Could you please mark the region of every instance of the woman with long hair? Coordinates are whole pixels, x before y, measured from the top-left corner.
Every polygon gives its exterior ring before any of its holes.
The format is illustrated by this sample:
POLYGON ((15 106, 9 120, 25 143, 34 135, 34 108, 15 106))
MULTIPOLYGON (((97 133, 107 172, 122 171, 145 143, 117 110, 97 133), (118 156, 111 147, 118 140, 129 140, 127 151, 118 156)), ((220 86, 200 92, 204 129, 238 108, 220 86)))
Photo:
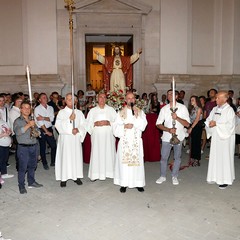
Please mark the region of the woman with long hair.
POLYGON ((195 166, 200 166, 201 154, 201 145, 202 127, 201 120, 203 116, 203 113, 201 103, 198 97, 196 96, 192 96, 190 97, 189 110, 191 124, 190 129, 189 127, 188 132, 190 136, 190 155, 191 159, 189 163, 190 165, 195 166))

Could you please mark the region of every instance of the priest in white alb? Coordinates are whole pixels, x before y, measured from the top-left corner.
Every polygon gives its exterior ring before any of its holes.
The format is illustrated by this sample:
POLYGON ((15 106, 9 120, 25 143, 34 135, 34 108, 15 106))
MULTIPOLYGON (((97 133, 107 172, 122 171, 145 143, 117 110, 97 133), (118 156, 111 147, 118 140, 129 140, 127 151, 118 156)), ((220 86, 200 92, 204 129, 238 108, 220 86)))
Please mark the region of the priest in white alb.
POLYGON ((107 178, 113 178, 116 153, 115 138, 112 129, 112 125, 117 115, 115 110, 111 107, 106 104, 106 94, 102 92, 97 95, 98 105, 90 110, 87 116, 87 130, 91 137, 91 152, 89 169, 88 176, 91 181, 100 180, 104 180, 107 178))
POLYGON ((126 94, 126 101, 127 105, 119 112, 116 120, 114 123, 114 135, 120 139, 118 146, 117 154, 114 177, 114 184, 120 185, 120 192, 125 193, 127 188, 137 188, 139 192, 143 192, 145 184, 145 174, 144 169, 143 150, 142 133, 145 129, 147 124, 146 116, 144 112, 135 106, 135 97, 133 93, 130 92, 126 94))
POLYGON ((211 184, 214 183, 218 184, 220 189, 225 189, 228 185, 232 185, 235 178, 234 162, 235 140, 235 114, 231 106, 227 102, 228 97, 228 93, 224 91, 218 92, 216 100, 217 106, 213 108, 205 122, 206 126, 207 138, 211 137, 211 142, 209 160, 208 170, 207 177, 207 182, 211 184))
MULTIPOLYGON (((55 167, 55 172, 56 180, 60 180, 60 187, 66 187, 67 180, 71 179, 71 180, 75 181, 78 186, 82 184, 81 178, 83 178, 83 165, 82 146, 86 133, 85 126, 86 122, 83 114, 80 110, 76 109, 72 110, 72 94, 70 93, 66 95, 66 106, 64 109, 60 110, 57 116, 55 126, 59 133, 57 148, 55 167)), ((77 98, 74 100, 77 101, 77 98)))

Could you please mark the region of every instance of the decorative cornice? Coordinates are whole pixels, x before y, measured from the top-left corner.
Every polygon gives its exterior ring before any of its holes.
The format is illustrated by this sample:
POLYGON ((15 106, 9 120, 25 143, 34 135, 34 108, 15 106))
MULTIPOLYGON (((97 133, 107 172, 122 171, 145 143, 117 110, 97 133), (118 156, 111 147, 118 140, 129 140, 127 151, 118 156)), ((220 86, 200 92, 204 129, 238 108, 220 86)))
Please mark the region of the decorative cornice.
POLYGON ((76 9, 74 11, 75 13, 82 12, 86 13, 87 12, 92 12, 97 13, 95 12, 102 13, 119 13, 123 14, 124 13, 133 13, 146 14, 146 15, 151 12, 152 8, 152 7, 143 3, 139 1, 133 0, 78 0, 80 1, 76 1, 75 5, 76 9))

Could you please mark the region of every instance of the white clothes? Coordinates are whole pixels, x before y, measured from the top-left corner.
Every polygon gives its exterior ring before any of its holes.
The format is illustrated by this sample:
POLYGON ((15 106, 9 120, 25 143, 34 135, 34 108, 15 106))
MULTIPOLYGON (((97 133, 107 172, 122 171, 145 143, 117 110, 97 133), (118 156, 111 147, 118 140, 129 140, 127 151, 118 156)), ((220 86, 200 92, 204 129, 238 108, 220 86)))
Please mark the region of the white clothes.
POLYGON ((91 136, 91 152, 89 168, 88 177, 92 180, 101 179, 99 180, 104 180, 107 178, 113 178, 114 172, 114 167, 116 155, 116 147, 115 142, 116 142, 115 138, 113 134, 112 125, 117 116, 116 112, 111 106, 105 105, 103 109, 98 106, 95 107, 90 110, 87 116, 87 130, 91 136), (102 120, 107 120, 110 122, 110 126, 94 126, 94 122, 102 120))
POLYGON ((0 119, 4 120, 6 122, 9 124, 10 124, 9 119, 9 111, 7 107, 2 107, 4 108, 0 108, 0 119))
MULTIPOLYGON (((20 110, 21 109, 15 106, 14 106, 10 109, 9 114, 9 121, 11 129, 13 130, 13 124, 16 119, 21 115, 20 110)), ((13 133, 14 135, 14 132, 13 133)))
POLYGON ((207 178, 207 182, 215 182, 220 185, 225 184, 231 185, 235 178, 234 161, 235 139, 235 114, 232 108, 227 103, 220 107, 217 106, 213 108, 205 122, 207 135, 208 138, 211 137, 211 142, 209 160, 207 178), (216 126, 209 129, 209 121, 216 121, 216 126))
MULTIPOLYGON (((6 136, 4 137, 0 137, 0 146, 5 147, 7 147, 11 145, 11 138, 10 136, 6 136)), ((0 132, 1 134, 5 132, 9 129, 10 129, 10 127, 8 123, 1 119, 0 120, 0 132)))
POLYGON ((77 180, 77 178, 83 178, 83 164, 82 147, 82 143, 84 140, 86 134, 85 125, 86 124, 84 114, 79 110, 75 109, 76 118, 74 122, 76 129, 77 127, 79 131, 76 135, 72 135, 73 123, 69 118, 72 113, 72 109, 65 107, 64 109, 60 110, 57 116, 55 126, 59 133, 57 148, 55 166, 55 174, 56 180, 67 181, 68 179, 77 180))
POLYGON ((126 107, 121 111, 119 112, 113 126, 115 136, 120 138, 118 145, 116 161, 114 177, 114 184, 119 185, 123 187, 135 188, 136 187, 145 187, 145 182, 144 159, 143 145, 141 136, 147 125, 146 114, 141 110, 137 118, 132 115, 132 110, 126 107), (124 125, 128 123, 133 124, 133 129, 128 129, 124 128, 124 125), (124 118, 121 112, 126 111, 125 117, 124 118))
MULTIPOLYGON (((170 109, 170 104, 167 104, 162 108, 160 112, 157 120, 156 125, 160 124, 164 124, 164 126, 168 128, 172 128, 173 127, 172 122, 172 115, 171 117, 172 112, 170 109)), ((176 102, 176 106, 177 110, 176 113, 178 117, 185 120, 190 123, 189 113, 188 110, 185 105, 184 105, 180 103, 176 102)), ((184 129, 184 126, 176 120, 176 126, 175 124, 176 129, 176 133, 179 140, 182 141, 183 141, 186 136, 186 133, 184 129)), ((170 142, 171 137, 172 139, 172 134, 166 131, 163 131, 162 140, 162 141, 166 142, 170 142)))
POLYGON ((41 104, 37 106, 34 110, 34 115, 36 124, 40 129, 44 124, 46 128, 52 127, 52 123, 54 119, 54 110, 52 106, 47 105, 47 108, 46 108, 41 104), (50 119, 50 121, 44 121, 46 120, 38 121, 37 122, 36 116, 37 118, 40 114, 43 117, 49 117, 50 119))

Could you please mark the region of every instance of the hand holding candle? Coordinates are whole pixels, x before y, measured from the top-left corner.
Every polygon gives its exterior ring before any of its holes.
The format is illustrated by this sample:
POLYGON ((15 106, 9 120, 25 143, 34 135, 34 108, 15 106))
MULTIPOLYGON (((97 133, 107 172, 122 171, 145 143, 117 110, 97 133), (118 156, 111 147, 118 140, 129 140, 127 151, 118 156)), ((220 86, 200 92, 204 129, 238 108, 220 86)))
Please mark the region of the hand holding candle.
POLYGON ((29 99, 32 104, 32 95, 31 88, 30 73, 30 69, 28 65, 26 67, 27 78, 28 84, 29 98, 29 99))

